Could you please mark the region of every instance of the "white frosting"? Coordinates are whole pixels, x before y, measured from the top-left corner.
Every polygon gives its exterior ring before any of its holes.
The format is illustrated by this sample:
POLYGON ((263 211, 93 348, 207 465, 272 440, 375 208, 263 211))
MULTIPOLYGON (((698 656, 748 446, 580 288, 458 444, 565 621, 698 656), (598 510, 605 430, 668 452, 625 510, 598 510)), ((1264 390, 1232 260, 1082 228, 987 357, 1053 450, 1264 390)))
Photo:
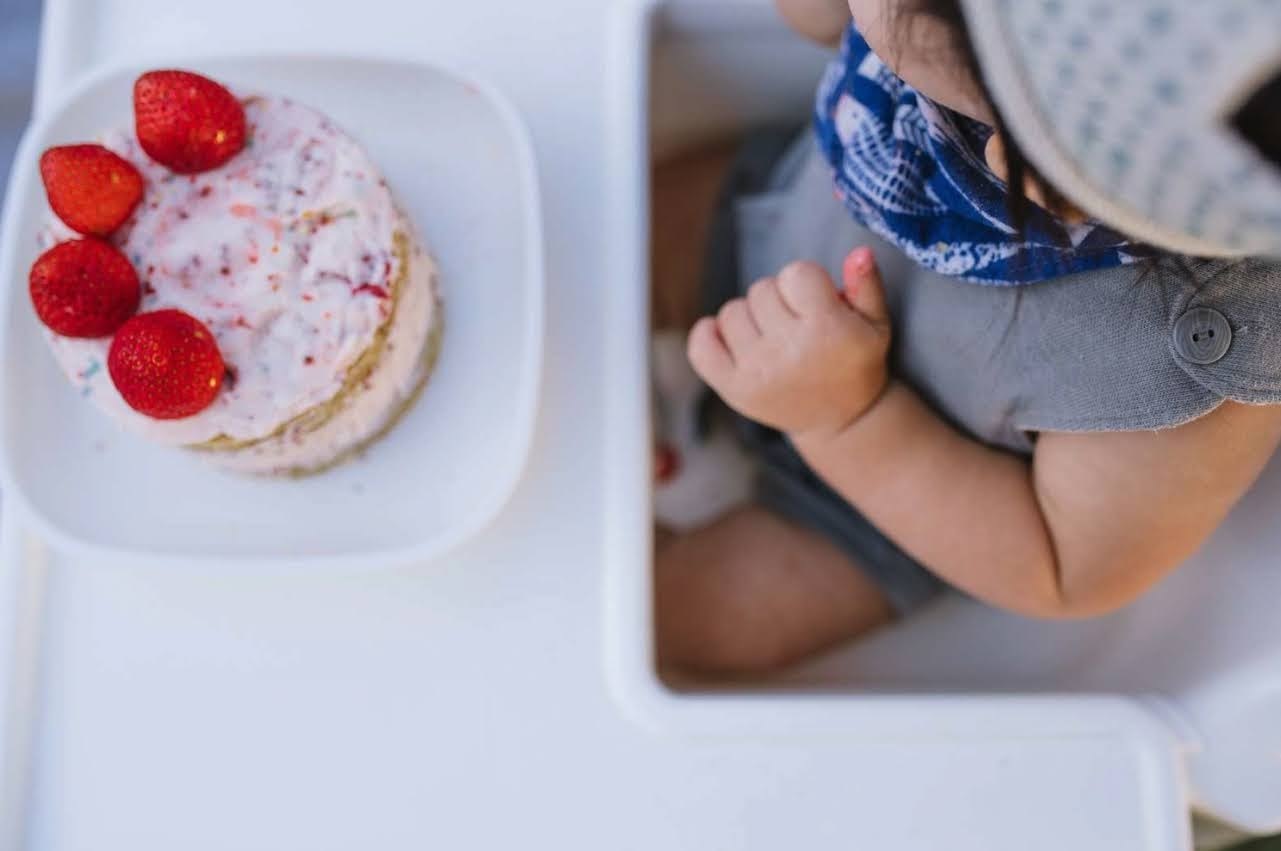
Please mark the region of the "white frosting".
POLYGON ((308 432, 289 429, 269 439, 240 450, 208 452, 207 457, 219 467, 237 472, 259 474, 304 473, 324 467, 350 450, 361 447, 373 439, 398 416, 420 388, 431 366, 424 357, 424 343, 434 334, 439 334, 440 308, 436 293, 436 267, 432 258, 416 250, 408 280, 404 282, 384 352, 376 368, 360 388, 350 393, 340 411, 318 428, 308 432))
MULTIPOLYGON (((344 437, 369 437, 414 376, 422 344, 435 320, 434 265, 418 246, 411 226, 397 207, 384 179, 359 145, 320 113, 282 98, 254 97, 245 102, 250 141, 246 149, 218 170, 191 176, 175 175, 143 154, 131 129, 108 132, 101 142, 133 163, 146 179, 146 192, 137 212, 113 239, 136 266, 144 286, 140 312, 175 307, 203 321, 213 333, 229 369, 229 379, 211 407, 182 420, 158 421, 131 410, 116 391, 105 369, 110 339, 80 340, 48 335, 57 359, 72 381, 103 410, 149 440, 171 445, 198 445, 222 436, 238 442, 262 440, 299 415, 332 399, 342 388, 349 369, 369 347, 392 311, 392 283, 402 276, 394 238, 398 232, 410 240, 412 259, 386 357, 336 422, 309 436, 292 435, 292 449, 273 438, 259 455, 273 458, 269 466, 317 466, 345 449, 344 437)), ((75 236, 55 219, 43 237, 50 243, 75 236)), ((258 468, 245 452, 209 454, 238 457, 233 466, 258 468)))

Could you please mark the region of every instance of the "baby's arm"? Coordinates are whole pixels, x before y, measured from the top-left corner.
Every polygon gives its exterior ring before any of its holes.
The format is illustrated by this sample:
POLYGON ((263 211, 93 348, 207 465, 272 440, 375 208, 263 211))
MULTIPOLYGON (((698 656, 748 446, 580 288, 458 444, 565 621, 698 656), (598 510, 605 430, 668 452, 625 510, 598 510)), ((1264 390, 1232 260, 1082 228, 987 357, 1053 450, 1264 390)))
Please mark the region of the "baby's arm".
POLYGON ((910 554, 956 586, 996 606, 1040 617, 1084 617, 1107 613, 1133 600, 1198 549, 1261 471, 1281 436, 1281 407, 1255 407, 1229 402, 1197 421, 1161 432, 1042 433, 1031 463, 973 441, 946 424, 907 387, 894 382, 868 412, 843 432, 797 438, 798 449, 819 474, 910 554))
POLYGON ((821 44, 832 46, 839 44, 842 35, 851 18, 847 0, 774 0, 780 13, 790 26, 800 34, 821 44))
POLYGON ((716 319, 703 319, 690 335, 690 357, 700 373, 733 408, 786 432, 814 470, 909 554, 951 583, 996 606, 1035 616, 1064 618, 1100 615, 1130 602, 1195 551, 1254 480, 1281 439, 1281 408, 1228 403, 1190 424, 1158 432, 1041 434, 1031 462, 971 440, 943 421, 909 387, 886 378, 889 326, 879 280, 865 249, 852 255, 846 269, 845 298, 840 297, 824 271, 799 263, 754 286, 746 299, 731 301, 716 319))

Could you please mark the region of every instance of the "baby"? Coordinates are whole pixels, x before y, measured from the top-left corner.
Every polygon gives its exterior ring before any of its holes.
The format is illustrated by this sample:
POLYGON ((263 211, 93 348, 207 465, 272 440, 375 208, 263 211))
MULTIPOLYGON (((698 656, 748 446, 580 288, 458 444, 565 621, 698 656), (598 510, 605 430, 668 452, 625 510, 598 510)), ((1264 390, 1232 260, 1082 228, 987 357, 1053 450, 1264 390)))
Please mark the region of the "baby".
POLYGON ((678 289, 691 280, 690 234, 729 234, 729 244, 713 244, 702 290, 715 308, 688 331, 688 357, 696 372, 731 410, 761 470, 757 499, 696 532, 661 536, 655 565, 659 661, 674 668, 743 674, 772 670, 876 628, 928 601, 945 584, 1002 609, 1040 618, 1085 618, 1111 612, 1141 595, 1199 548, 1258 475, 1281 439, 1281 264, 1281 208, 1281 6, 1238 0, 1096 4, 1063 0, 777 0, 796 31, 842 50, 820 83, 813 130, 790 145, 756 137, 737 155, 706 151, 660 169, 656 185, 655 271, 660 322, 689 324, 678 289), (708 223, 711 196, 726 170, 739 195, 708 223))

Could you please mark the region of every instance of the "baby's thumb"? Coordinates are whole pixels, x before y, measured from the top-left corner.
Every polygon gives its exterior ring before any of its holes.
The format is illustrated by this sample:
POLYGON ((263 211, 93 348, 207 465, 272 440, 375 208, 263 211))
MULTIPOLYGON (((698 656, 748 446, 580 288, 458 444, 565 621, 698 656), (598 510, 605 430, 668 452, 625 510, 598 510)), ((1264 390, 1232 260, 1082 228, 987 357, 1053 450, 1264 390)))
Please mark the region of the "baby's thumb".
POLYGON ((871 248, 860 247, 851 252, 847 257, 843 266, 843 294, 846 301, 857 311, 873 322, 880 323, 889 320, 882 280, 871 248))

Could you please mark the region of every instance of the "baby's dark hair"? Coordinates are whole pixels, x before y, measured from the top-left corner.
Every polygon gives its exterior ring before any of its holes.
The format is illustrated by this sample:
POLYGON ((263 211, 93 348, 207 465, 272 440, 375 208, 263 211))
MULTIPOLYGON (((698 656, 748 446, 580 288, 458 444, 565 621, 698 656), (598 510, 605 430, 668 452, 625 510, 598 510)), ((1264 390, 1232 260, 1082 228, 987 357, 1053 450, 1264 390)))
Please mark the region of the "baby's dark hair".
POLYGON ((1274 165, 1281 169, 1281 72, 1253 92, 1237 110, 1230 120, 1233 127, 1244 140, 1253 146, 1274 165))
POLYGON ((975 83, 980 86, 990 106, 995 122, 995 130, 1000 134, 1004 153, 1008 189, 1006 204, 1011 223, 1017 232, 1022 233, 1026 225, 1030 203, 1023 191, 1024 184, 1030 180, 1038 187, 1048 206, 1053 210, 1060 210, 1068 204, 1060 193, 1042 177, 1014 140, 999 109, 991 97, 960 5, 959 0, 915 0, 897 9, 894 23, 900 38, 907 38, 912 16, 921 15, 930 17, 946 25, 951 35, 951 48, 964 62, 975 83))

